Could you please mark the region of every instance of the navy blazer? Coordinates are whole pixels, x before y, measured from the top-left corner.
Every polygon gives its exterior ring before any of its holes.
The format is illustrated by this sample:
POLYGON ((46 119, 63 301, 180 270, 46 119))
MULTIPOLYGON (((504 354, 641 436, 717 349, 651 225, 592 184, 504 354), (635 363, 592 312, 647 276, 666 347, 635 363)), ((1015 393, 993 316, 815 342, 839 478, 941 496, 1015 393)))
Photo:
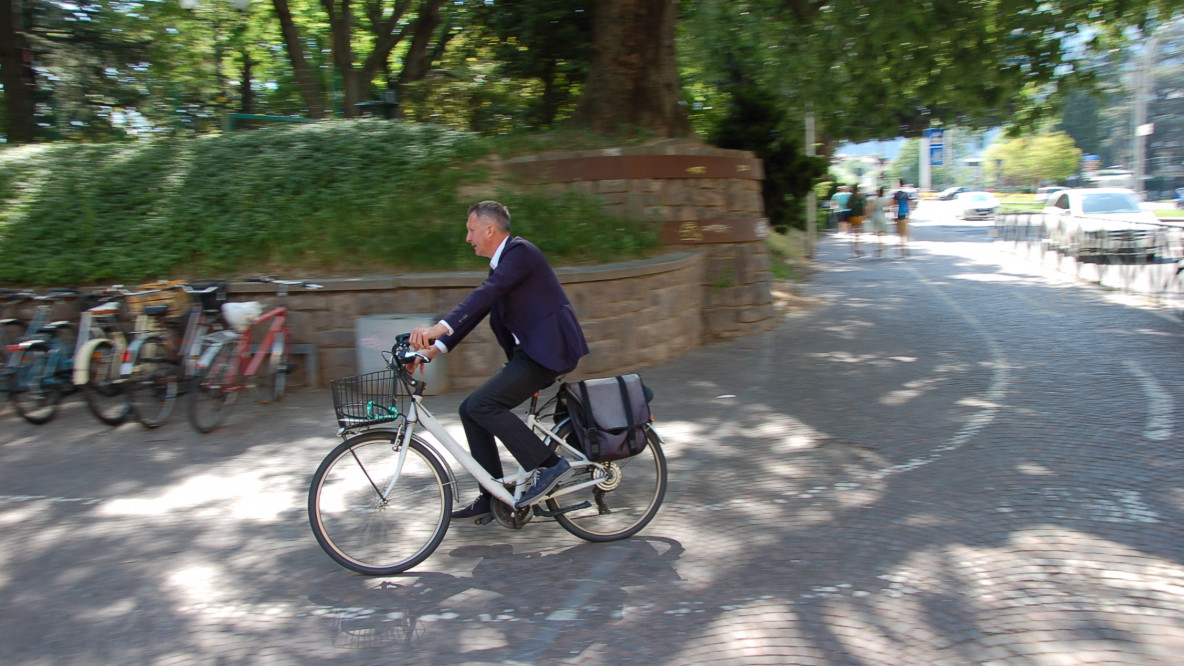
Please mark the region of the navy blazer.
POLYGON ((453 330, 453 334, 441 336, 440 340, 450 351, 489 313, 491 326, 498 342, 509 360, 515 345, 514 338, 516 334, 523 349, 534 361, 556 372, 570 371, 589 350, 574 310, 553 270, 540 250, 533 244, 519 237, 509 237, 499 259, 497 268, 444 319, 453 330))

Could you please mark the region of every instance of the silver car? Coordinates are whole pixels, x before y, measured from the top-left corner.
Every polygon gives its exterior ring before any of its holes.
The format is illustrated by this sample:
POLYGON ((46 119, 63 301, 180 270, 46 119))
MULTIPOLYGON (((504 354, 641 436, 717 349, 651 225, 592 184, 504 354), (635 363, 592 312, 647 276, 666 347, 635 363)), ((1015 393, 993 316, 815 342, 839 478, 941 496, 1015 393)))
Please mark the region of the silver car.
POLYGON ((1155 259, 1161 229, 1156 216, 1151 212, 1142 210, 1138 197, 1132 190, 1121 188, 1080 188, 1053 193, 1043 210, 1046 236, 1059 251, 1078 258, 1095 257, 1145 258, 1150 261, 1155 259))
POLYGON ((978 191, 959 192, 954 198, 955 216, 968 220, 976 219, 985 220, 991 220, 995 218, 1000 202, 990 193, 978 191))

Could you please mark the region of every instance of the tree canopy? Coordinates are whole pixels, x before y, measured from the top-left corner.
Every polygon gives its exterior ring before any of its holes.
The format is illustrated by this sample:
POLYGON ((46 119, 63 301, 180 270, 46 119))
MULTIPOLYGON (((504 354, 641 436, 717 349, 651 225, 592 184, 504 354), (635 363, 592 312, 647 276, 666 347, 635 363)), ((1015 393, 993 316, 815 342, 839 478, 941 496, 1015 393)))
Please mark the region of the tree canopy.
POLYGON ((636 124, 657 135, 708 134, 738 83, 749 80, 777 93, 792 114, 814 113, 824 143, 913 135, 930 125, 989 126, 1008 120, 1033 125, 1097 73, 1085 66, 1091 53, 1124 37, 1124 29, 1169 18, 1177 3, 1167 0, 923 0, 681 0, 368 0, 270 0, 237 7, 223 0, 90 0, 80 4, 55 0, 0 0, 0 44, 0 82, 4 87, 4 132, 8 142, 62 138, 93 139, 135 132, 211 131, 225 111, 318 117, 331 113, 353 116, 383 88, 395 91, 408 115, 488 131, 550 126, 571 121, 602 131, 624 122, 636 124))
POLYGON ((687 28, 700 61, 712 64, 719 76, 752 76, 783 92, 789 104, 817 117, 823 143, 915 136, 929 126, 990 127, 1008 122, 1032 128, 1058 111, 1066 95, 1097 80, 1089 56, 1117 45, 1130 27, 1170 17, 1178 4, 1156 0, 1115 1, 1107 0, 985 0, 973 3, 954 0, 897 1, 869 0, 690 0, 687 4, 687 28))
POLYGON ((1001 178, 1035 189, 1045 182, 1059 182, 1078 171, 1082 154, 1071 137, 1061 131, 1047 134, 1020 137, 992 144, 985 154, 987 172, 996 180, 1001 178))

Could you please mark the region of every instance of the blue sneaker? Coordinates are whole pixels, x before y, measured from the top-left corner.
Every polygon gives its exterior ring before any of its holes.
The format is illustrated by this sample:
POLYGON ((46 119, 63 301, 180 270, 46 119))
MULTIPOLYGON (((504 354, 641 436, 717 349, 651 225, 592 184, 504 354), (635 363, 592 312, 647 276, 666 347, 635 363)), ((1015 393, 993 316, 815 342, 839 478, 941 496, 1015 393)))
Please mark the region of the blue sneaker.
POLYGON ((543 498, 557 485, 572 472, 570 464, 566 459, 560 458, 560 462, 550 467, 537 469, 535 480, 516 503, 515 508, 521 509, 531 505, 543 498))
POLYGON ((466 506, 451 512, 451 517, 455 519, 474 518, 484 516, 491 513, 491 498, 483 494, 466 506))

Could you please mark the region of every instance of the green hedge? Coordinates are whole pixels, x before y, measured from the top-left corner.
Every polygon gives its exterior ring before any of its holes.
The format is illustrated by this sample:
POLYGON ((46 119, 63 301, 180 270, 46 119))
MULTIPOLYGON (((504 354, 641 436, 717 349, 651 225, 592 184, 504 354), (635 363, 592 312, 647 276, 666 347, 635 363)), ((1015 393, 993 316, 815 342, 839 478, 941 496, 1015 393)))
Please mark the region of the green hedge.
MULTIPOLYGON (((131 143, 88 145, 62 143, 0 150, 0 283, 12 286, 124 283, 160 278, 192 278, 278 271, 292 277, 477 268, 479 263, 464 240, 464 211, 470 202, 457 199, 458 187, 480 192, 491 177, 485 158, 494 148, 480 136, 437 126, 369 119, 277 127, 192 139, 160 139, 131 143)), ((557 200, 489 188, 480 198, 497 198, 509 206, 514 216, 514 232, 532 239, 557 263, 601 262, 644 255, 657 246, 656 230, 639 221, 622 221, 605 215, 594 200, 573 195, 557 200)))

